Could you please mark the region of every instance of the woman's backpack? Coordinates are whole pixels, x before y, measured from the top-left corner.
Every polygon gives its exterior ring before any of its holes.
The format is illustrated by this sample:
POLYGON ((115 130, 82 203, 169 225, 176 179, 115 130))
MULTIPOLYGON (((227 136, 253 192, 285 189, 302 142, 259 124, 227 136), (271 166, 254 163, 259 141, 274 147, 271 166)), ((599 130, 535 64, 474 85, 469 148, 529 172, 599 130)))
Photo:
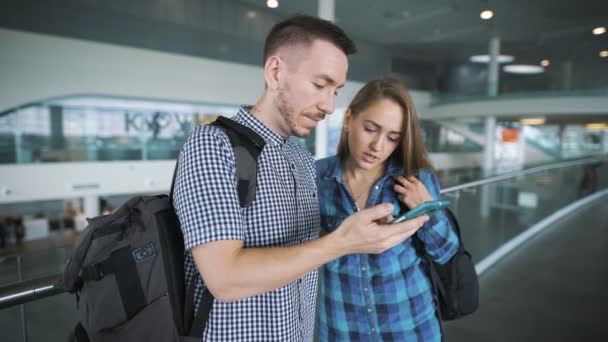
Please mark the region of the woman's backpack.
POLYGON ((452 211, 447 207, 445 211, 449 221, 459 239, 459 247, 457 251, 447 263, 441 264, 434 262, 424 251, 421 240, 414 235, 414 245, 418 254, 425 262, 427 272, 433 287, 433 292, 436 303, 439 318, 444 321, 457 319, 472 313, 477 310, 479 303, 479 288, 478 277, 471 256, 464 246, 458 222, 452 211))

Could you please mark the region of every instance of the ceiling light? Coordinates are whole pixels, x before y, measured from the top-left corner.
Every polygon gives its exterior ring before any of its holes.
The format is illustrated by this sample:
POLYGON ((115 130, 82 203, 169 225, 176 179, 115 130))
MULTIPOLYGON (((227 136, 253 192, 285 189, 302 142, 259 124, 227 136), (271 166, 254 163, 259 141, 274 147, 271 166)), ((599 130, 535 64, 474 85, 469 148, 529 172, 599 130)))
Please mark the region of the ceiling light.
POLYGON ((545 123, 545 118, 523 118, 525 119, 521 119, 520 122, 523 125, 541 125, 545 123))
POLYGON ((608 124, 604 123, 590 123, 585 125, 585 128, 589 130, 601 130, 608 129, 608 124))
POLYGON ((600 51, 599 56, 602 57, 608 57, 608 50, 602 50, 604 51, 600 51))
MULTIPOLYGON (((469 58, 470 62, 481 63, 489 63, 490 61, 490 56, 486 54, 487 55, 474 55, 469 58)), ((497 59, 499 64, 500 63, 509 63, 513 61, 514 60, 514 56, 508 55, 498 55, 497 59)))
POLYGON ((492 18, 494 14, 493 11, 489 10, 485 10, 480 13, 480 18, 484 20, 487 20, 492 18))
POLYGON ((508 72, 506 73, 523 74, 538 74, 544 72, 544 68, 542 66, 534 65, 516 64, 512 64, 514 65, 507 65, 503 67, 503 71, 508 72))
POLYGON ((257 15, 257 13, 253 10, 251 10, 247 12, 247 17, 251 19, 254 19, 257 15))
POLYGON ((592 33, 595 35, 600 35, 606 32, 606 29, 607 28, 599 26, 601 27, 597 27, 592 30, 592 33))
POLYGON ((277 8, 279 5, 278 0, 267 0, 267 2, 266 3, 269 8, 277 8))
POLYGON ((550 65, 550 60, 546 59, 545 59, 541 61, 540 64, 541 66, 546 67, 550 65))

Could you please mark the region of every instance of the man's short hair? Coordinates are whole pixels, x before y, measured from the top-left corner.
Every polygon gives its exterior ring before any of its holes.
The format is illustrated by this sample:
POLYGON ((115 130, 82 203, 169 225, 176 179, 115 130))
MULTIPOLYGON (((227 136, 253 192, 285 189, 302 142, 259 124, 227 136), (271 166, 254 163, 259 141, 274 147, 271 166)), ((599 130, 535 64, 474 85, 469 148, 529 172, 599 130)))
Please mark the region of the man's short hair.
POLYGON ((302 44, 309 47, 317 38, 331 43, 341 50, 347 55, 354 54, 357 50, 355 44, 346 34, 341 28, 329 21, 314 17, 302 14, 293 16, 274 25, 266 38, 264 49, 263 63, 280 48, 285 46, 302 44))

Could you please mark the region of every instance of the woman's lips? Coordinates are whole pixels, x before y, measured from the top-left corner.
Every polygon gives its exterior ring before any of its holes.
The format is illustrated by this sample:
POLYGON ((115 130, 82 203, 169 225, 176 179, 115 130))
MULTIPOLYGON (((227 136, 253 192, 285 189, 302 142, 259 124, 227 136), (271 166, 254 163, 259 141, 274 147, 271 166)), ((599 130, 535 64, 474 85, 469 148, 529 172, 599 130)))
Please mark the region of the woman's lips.
POLYGON ((367 153, 363 153, 363 159, 365 162, 372 163, 376 162, 378 159, 379 158, 371 154, 367 153))

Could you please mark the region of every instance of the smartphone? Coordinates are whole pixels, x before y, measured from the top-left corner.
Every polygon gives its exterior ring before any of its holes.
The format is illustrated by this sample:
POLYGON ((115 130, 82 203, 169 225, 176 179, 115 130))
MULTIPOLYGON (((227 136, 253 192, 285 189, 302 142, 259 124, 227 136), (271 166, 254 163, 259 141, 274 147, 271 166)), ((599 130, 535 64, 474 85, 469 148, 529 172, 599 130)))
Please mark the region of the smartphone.
POLYGON ((401 222, 423 215, 429 215, 441 209, 445 208, 449 206, 450 202, 445 200, 437 200, 435 201, 428 201, 423 203, 399 216, 391 221, 390 223, 397 223, 401 222))

